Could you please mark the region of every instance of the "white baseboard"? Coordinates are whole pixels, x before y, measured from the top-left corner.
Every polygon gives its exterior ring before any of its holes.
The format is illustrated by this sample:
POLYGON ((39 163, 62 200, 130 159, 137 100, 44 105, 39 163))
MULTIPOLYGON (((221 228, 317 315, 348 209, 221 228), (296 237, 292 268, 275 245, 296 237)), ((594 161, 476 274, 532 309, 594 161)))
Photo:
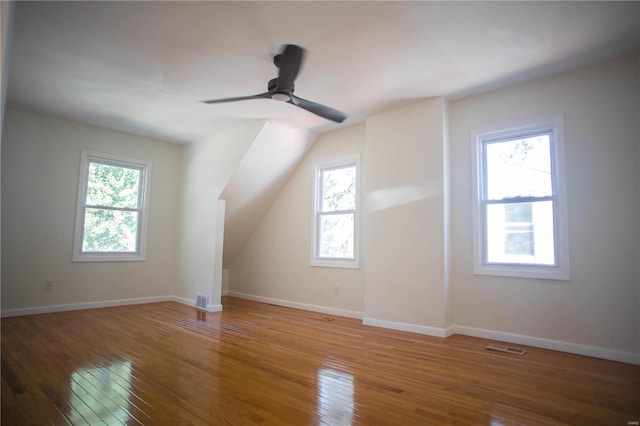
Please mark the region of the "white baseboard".
MULTIPOLYGON (((309 304, 246 294, 230 291, 229 296, 298 309, 351 318, 362 319, 364 325, 373 326, 397 330, 444 338, 457 334, 535 347, 587 356, 632 364, 640 365, 640 353, 630 352, 538 337, 458 325, 453 325, 446 328, 441 328, 415 324, 390 321, 364 317, 362 312, 309 304)), ((4 310, 0 311, 0 317, 4 318, 18 316, 118 306, 173 301, 189 306, 194 307, 196 301, 172 295, 159 296, 66 304, 21 308, 4 310)), ((208 312, 219 312, 223 310, 223 306, 219 304, 210 304, 206 306, 208 312)))
POLYGON ((405 323, 369 318, 363 318, 363 324, 365 325, 386 328, 401 331, 409 332, 442 338, 447 337, 447 329, 415 324, 405 323))
MULTIPOLYGON (((196 305, 196 301, 192 299, 188 299, 176 296, 171 296, 173 301, 189 306, 193 306, 192 307, 196 305)), ((208 312, 221 312, 223 308, 224 307, 220 304, 208 304, 206 310, 208 312)))
POLYGON ((229 291, 228 296, 240 298, 275 305, 297 309, 305 310, 332 315, 358 319, 363 319, 363 313, 358 311, 347 310, 339 308, 334 308, 325 306, 315 305, 267 297, 253 295, 231 291, 229 291))
POLYGON ((207 311, 210 312, 221 312, 223 309, 223 305, 219 304, 214 305, 212 304, 208 304, 207 307, 207 311))
POLYGON ((363 324, 373 326, 380 327, 432 336, 445 338, 457 334, 510 343, 569 353, 631 364, 640 365, 640 353, 636 353, 569 342, 499 331, 454 325, 445 328, 441 328, 407 323, 403 323, 369 318, 363 318, 363 324))
POLYGON ((156 296, 152 297, 148 297, 125 299, 120 299, 104 301, 86 302, 52 305, 2 310, 0 314, 2 318, 8 317, 28 315, 48 313, 79 310, 128 305, 142 304, 171 301, 179 301, 173 296, 156 296))
POLYGON ((252 295, 230 291, 229 296, 282 306, 353 318, 362 319, 364 325, 379 327, 444 338, 457 334, 529 346, 621 362, 640 365, 640 353, 635 353, 556 340, 505 332, 455 325, 451 325, 445 328, 383 320, 363 316, 363 313, 278 299, 252 295))
POLYGON ((195 306, 196 302, 197 301, 193 300, 177 296, 169 296, 173 299, 170 300, 189 306, 195 306))
MULTIPOLYGON (((195 307, 195 300, 193 300, 171 295, 167 296, 159 296, 112 300, 52 305, 2 310, 0 314, 0 318, 29 315, 59 312, 119 306, 142 304, 172 301, 180 303, 188 306, 195 307)), ((206 306, 208 312, 218 312, 222 311, 222 305, 218 304, 216 305, 210 304, 206 306)))
POLYGON ((477 328, 457 325, 452 327, 454 334, 458 334, 475 337, 523 345, 552 350, 586 356, 633 364, 640 365, 640 353, 636 353, 569 342, 537 337, 477 328))

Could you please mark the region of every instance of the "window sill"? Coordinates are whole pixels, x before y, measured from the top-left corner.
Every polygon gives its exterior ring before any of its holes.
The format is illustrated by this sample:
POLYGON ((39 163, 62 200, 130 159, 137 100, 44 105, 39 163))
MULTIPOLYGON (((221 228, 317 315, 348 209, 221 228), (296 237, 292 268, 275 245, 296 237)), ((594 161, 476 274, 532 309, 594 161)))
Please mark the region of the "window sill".
POLYGON ((350 259, 348 260, 332 259, 312 259, 310 265, 313 267, 342 268, 347 269, 360 269, 359 261, 350 259))
POLYGON ((122 255, 124 254, 74 254, 72 261, 75 262, 122 262, 145 261, 147 256, 140 254, 122 255))
POLYGON ((552 280, 570 280, 570 273, 568 269, 564 269, 560 267, 548 266, 519 265, 497 264, 485 265, 487 264, 480 265, 476 264, 473 271, 474 275, 501 276, 505 277, 526 278, 552 280))

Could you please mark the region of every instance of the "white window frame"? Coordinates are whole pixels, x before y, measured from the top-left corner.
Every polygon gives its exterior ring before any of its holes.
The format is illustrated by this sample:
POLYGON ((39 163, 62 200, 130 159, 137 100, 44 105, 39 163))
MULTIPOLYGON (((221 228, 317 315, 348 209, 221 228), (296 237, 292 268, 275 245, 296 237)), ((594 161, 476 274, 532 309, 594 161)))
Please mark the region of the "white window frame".
POLYGON ((147 161, 83 150, 81 156, 75 225, 73 256, 72 261, 77 262, 125 261, 146 261, 146 248, 150 186, 151 162, 147 161), (130 253, 96 252, 82 252, 85 211, 87 207, 85 203, 88 185, 88 172, 90 163, 97 163, 113 165, 118 167, 135 168, 141 170, 141 177, 138 209, 139 213, 137 251, 130 253))
POLYGON ((557 280, 570 280, 570 270, 567 205, 567 195, 565 182, 564 126, 562 115, 552 116, 509 125, 471 131, 473 201, 473 272, 477 275, 486 275, 557 280), (553 201, 555 265, 498 263, 486 263, 486 220, 485 179, 486 175, 483 150, 485 143, 518 138, 539 133, 551 133, 551 168, 553 195, 549 198, 553 201))
POLYGON ((359 258, 360 212, 360 154, 355 154, 348 156, 334 159, 327 161, 314 163, 314 168, 313 191, 314 196, 312 210, 312 219, 311 258, 310 262, 311 266, 341 268, 359 269, 359 258), (356 174, 356 207, 354 213, 354 257, 346 259, 344 258, 327 258, 319 257, 318 253, 319 249, 319 220, 321 213, 319 210, 321 201, 321 181, 322 171, 340 168, 355 166, 356 174))

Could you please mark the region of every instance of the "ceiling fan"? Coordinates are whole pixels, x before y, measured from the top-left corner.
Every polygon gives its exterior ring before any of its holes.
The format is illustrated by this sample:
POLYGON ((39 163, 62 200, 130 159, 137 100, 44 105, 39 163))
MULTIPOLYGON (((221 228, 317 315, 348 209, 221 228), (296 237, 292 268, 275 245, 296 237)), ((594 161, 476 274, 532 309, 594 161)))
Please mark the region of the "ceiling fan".
POLYGON ((294 82, 301 67, 304 54, 304 49, 296 45, 285 45, 283 52, 274 57, 274 64, 279 70, 279 74, 277 78, 271 79, 268 83, 268 91, 260 94, 249 96, 218 99, 204 101, 204 103, 210 104, 239 101, 255 99, 271 99, 289 103, 322 117, 335 122, 341 123, 347 118, 346 114, 333 108, 298 97, 293 94, 294 90, 294 82))

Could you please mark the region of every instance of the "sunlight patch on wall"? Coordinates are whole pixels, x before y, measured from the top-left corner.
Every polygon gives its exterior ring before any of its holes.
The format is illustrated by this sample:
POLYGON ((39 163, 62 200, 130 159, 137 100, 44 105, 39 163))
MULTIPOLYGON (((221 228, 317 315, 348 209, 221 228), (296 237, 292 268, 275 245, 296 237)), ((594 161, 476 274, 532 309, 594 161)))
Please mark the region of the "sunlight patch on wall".
POLYGON ((423 186, 412 185, 382 189, 371 192, 368 196, 367 201, 367 210, 373 212, 383 210, 408 204, 418 201, 439 196, 443 192, 435 189, 427 188, 423 186))

